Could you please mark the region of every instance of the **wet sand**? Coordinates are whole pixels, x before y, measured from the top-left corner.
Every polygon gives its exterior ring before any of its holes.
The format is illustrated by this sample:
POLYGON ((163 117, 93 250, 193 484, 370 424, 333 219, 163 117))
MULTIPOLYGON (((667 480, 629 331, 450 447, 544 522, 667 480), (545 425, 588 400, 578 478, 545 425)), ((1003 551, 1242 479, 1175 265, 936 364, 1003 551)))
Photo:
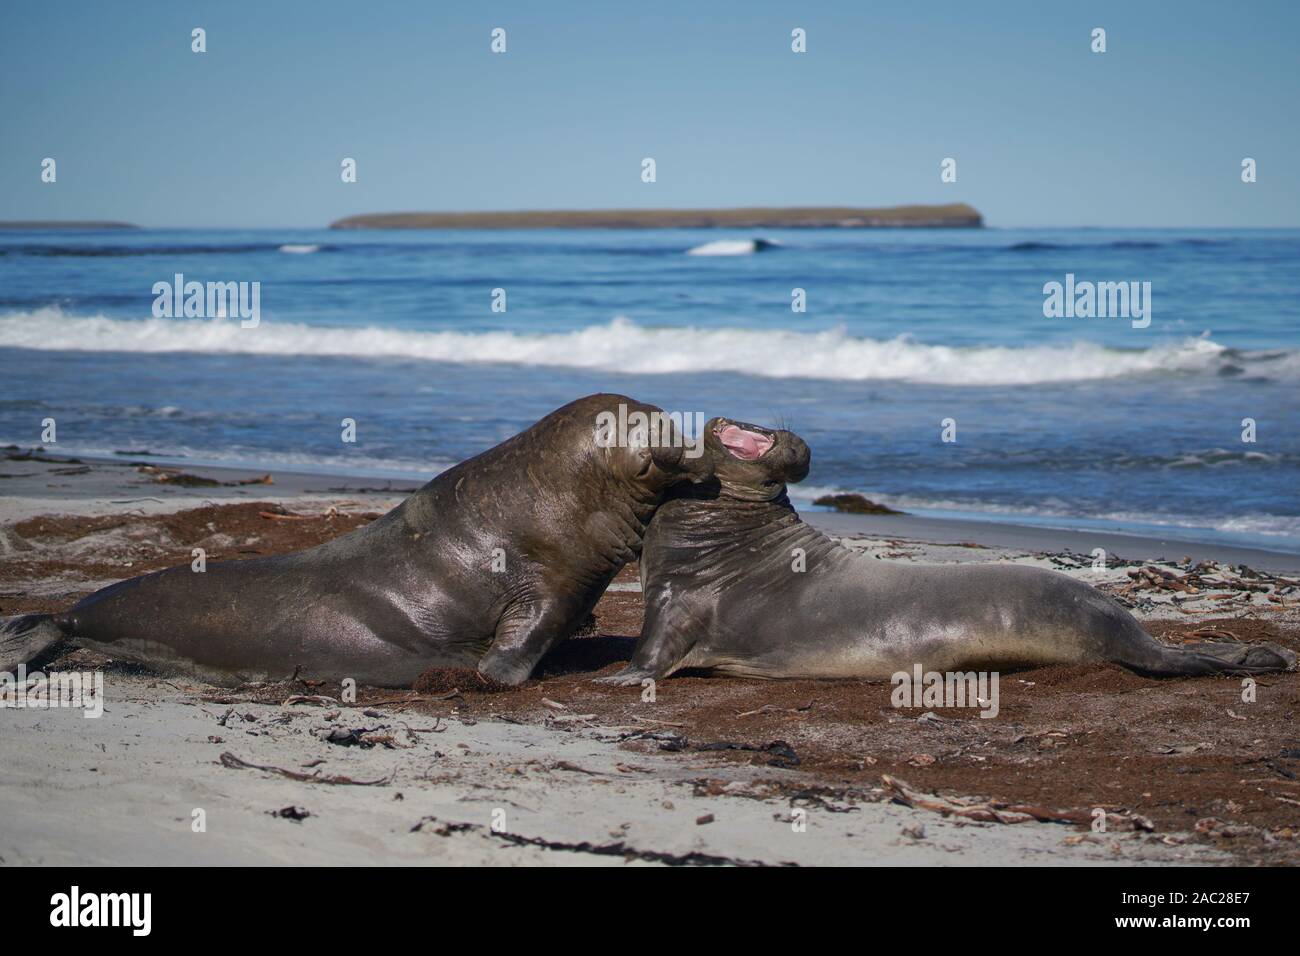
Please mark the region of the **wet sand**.
MULTIPOLYGON (((361 688, 356 705, 343 701, 341 688, 311 681, 221 689, 151 674, 77 650, 50 669, 104 668, 105 714, 94 720, 68 710, 0 710, 0 860, 9 863, 417 863, 722 865, 755 863, 1056 864, 1235 862, 1294 863, 1300 860, 1300 674, 1261 677, 1255 702, 1244 703, 1239 679, 1147 680, 1115 667, 1058 667, 1002 674, 1000 714, 986 721, 975 710, 893 708, 888 684, 853 681, 752 681, 687 674, 660 682, 652 703, 640 691, 590 683, 627 661, 642 618, 639 585, 629 567, 601 601, 591 633, 562 644, 521 689, 489 693, 471 672, 429 672, 411 692, 361 688), (1097 810, 1106 814, 1105 834, 1087 827, 1097 810), (193 832, 195 809, 203 809, 207 832, 193 832)), ((195 468, 186 473, 223 484, 197 484, 139 463, 10 459, 1 461, 0 614, 59 609, 111 581, 189 561, 190 547, 205 546, 211 559, 238 559, 305 548, 373 519, 402 498, 403 485, 275 473, 272 484, 224 484, 257 479, 259 473, 195 468)), ((1154 634, 1173 641, 1225 634, 1300 647, 1299 590, 1269 574, 1295 567, 1237 560, 1200 571, 1223 587, 1187 589, 1198 562, 1226 557, 1211 547, 1137 539, 1109 549, 1112 566, 1093 571, 1086 541, 1036 528, 1007 545, 1008 526, 818 514, 811 518, 885 561, 1013 561, 1057 568, 1120 596, 1154 634)))

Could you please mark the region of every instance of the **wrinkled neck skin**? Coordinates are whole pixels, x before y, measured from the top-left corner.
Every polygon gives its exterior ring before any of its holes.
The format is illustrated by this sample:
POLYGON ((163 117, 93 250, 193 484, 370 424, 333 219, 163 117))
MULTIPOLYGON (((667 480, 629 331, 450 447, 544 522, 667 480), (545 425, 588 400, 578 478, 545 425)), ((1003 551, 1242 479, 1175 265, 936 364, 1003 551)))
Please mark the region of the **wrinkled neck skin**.
POLYGON ((784 501, 787 509, 790 509, 786 485, 782 483, 774 488, 760 488, 747 484, 734 482, 723 476, 715 476, 715 488, 704 487, 702 494, 711 496, 716 501, 723 502, 763 504, 784 501))
POLYGON ((670 488, 670 483, 665 479, 662 484, 655 482, 648 483, 621 476, 608 467, 596 466, 593 475, 593 483, 599 483, 605 490, 600 506, 591 520, 603 528, 603 536, 611 549, 609 553, 609 570, 612 575, 626 564, 640 557, 645 536, 655 514, 670 488))
POLYGON ((751 486, 735 487, 723 482, 714 482, 674 489, 656 512, 645 541, 642 563, 642 586, 653 586, 653 579, 667 574, 689 573, 693 581, 743 578, 767 564, 788 566, 795 558, 794 549, 801 549, 809 566, 818 560, 849 553, 819 531, 802 522, 790 502, 784 484, 774 489, 757 490, 751 486))

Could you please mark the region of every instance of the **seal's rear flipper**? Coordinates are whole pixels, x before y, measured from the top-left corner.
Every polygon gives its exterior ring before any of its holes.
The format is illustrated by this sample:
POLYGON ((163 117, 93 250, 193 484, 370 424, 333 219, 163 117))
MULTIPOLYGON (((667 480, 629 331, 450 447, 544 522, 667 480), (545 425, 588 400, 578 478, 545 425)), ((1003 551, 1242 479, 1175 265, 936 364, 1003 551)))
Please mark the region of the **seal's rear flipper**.
POLYGON ((1146 666, 1139 669, 1160 676, 1247 675, 1294 670, 1297 664, 1297 653, 1270 642, 1248 644, 1232 642, 1207 642, 1162 648, 1161 664, 1154 668, 1146 666))
POLYGON ((22 664, 30 668, 39 667, 56 656, 58 649, 70 636, 51 614, 30 614, 13 617, 0 617, 0 672, 13 672, 22 664))

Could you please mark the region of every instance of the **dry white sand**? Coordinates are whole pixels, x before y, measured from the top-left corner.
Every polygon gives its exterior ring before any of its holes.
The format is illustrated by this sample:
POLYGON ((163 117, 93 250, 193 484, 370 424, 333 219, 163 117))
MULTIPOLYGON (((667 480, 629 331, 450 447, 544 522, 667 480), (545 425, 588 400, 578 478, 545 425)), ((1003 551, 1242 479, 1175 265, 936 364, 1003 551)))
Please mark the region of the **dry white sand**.
POLYGON ((1213 862, 1220 856, 1201 846, 1168 846, 1152 835, 1125 833, 1095 835, 1078 844, 1076 828, 1050 824, 961 824, 926 811, 871 800, 806 807, 806 830, 796 832, 790 802, 753 784, 773 772, 700 756, 687 761, 619 746, 627 729, 516 724, 491 718, 438 720, 379 707, 371 717, 360 710, 308 706, 204 703, 200 696, 216 689, 109 672, 103 717, 90 720, 74 710, 0 709, 0 860, 7 864, 144 865, 284 864, 605 865, 686 863, 843 864, 1085 864, 1213 862), (226 766, 219 759, 227 752, 246 763, 361 781, 387 780, 378 786, 298 782, 269 771, 226 766), (342 746, 323 739, 335 727, 375 729, 394 738, 394 748, 342 746), (289 806, 311 814, 299 822, 276 815, 289 806), (206 830, 195 831, 196 811, 202 811, 206 830), (693 782, 713 781, 703 796, 693 782))

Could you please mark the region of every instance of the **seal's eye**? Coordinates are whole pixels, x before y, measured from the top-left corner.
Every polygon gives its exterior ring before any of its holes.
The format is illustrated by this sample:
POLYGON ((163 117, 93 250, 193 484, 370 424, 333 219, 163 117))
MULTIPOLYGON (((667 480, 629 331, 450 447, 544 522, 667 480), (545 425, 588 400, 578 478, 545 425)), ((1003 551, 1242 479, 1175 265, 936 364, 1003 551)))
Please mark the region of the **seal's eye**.
POLYGON ((638 478, 645 477, 650 471, 654 463, 654 459, 649 449, 643 448, 635 451, 636 459, 635 465, 637 470, 634 475, 638 478))

